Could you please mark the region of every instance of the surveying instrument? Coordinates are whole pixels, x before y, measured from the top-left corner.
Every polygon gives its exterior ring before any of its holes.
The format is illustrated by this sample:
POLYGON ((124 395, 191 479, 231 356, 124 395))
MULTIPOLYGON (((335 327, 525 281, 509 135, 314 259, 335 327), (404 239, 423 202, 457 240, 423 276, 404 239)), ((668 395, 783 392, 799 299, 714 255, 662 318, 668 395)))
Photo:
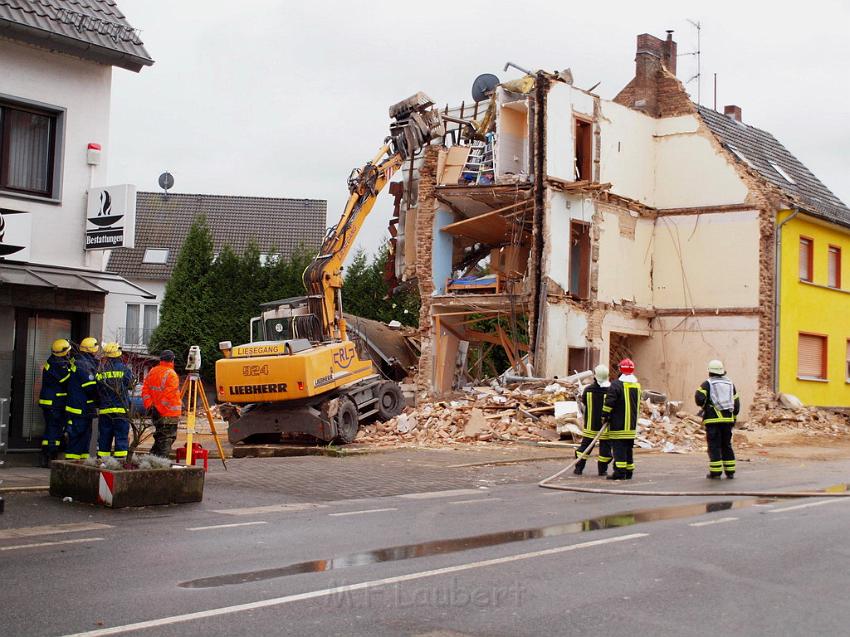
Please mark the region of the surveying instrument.
POLYGON ((181 402, 187 397, 187 430, 185 463, 187 467, 193 464, 193 439, 195 432, 196 413, 199 402, 202 406, 224 467, 227 471, 224 451, 218 436, 199 372, 201 368, 201 355, 199 346, 194 345, 190 347, 185 369, 188 374, 180 393, 181 402))

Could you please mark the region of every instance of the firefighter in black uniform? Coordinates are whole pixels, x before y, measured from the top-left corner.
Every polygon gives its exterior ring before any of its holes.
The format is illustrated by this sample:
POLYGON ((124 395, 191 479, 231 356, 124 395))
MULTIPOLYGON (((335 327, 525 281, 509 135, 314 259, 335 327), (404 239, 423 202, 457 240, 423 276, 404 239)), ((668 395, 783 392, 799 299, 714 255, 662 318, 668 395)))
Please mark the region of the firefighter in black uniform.
MULTIPOLYGON (((607 389, 610 385, 608 368, 604 365, 598 365, 594 370, 594 381, 584 389, 581 398, 581 403, 584 419, 584 427, 580 446, 576 452, 576 457, 579 459, 574 468, 574 474, 581 476, 589 456, 585 451, 603 426, 603 409, 607 389)), ((598 441, 598 456, 597 460, 598 476, 607 476, 607 469, 612 459, 611 444, 607 430, 600 437, 598 441)))
POLYGON ((69 355, 72 347, 67 339, 58 339, 53 342, 51 355, 43 366, 42 375, 42 383, 39 398, 39 404, 42 408, 45 422, 45 429, 42 441, 41 467, 49 467, 50 462, 58 457, 65 430, 65 407, 67 395, 67 383, 70 377, 70 371, 71 363, 69 355))
POLYGON ((728 480, 734 478, 736 467, 735 455, 732 446, 732 430, 740 410, 740 400, 734 385, 726 376, 725 366, 718 360, 711 360, 708 365, 709 378, 700 385, 695 394, 696 404, 702 408, 703 422, 706 432, 709 460, 709 468, 708 479, 720 479, 724 471, 728 480))
POLYGON ((618 480, 631 479, 634 471, 633 449, 641 398, 641 386, 634 375, 635 365, 631 359, 625 358, 618 365, 621 376, 613 381, 608 389, 603 410, 609 426, 609 436, 612 442, 614 471, 607 479, 618 480))

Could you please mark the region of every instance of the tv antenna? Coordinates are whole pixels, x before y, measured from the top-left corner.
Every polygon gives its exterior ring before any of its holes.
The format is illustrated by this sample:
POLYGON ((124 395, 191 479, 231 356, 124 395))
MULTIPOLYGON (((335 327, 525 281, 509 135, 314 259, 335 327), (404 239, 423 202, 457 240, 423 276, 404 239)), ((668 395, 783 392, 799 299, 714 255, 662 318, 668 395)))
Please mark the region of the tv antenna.
POLYGON ((689 19, 686 20, 696 29, 697 37, 697 47, 695 51, 679 54, 679 56, 696 56, 697 62, 697 72, 684 83, 688 84, 694 80, 697 80, 697 104, 701 106, 701 21, 696 21, 689 19))

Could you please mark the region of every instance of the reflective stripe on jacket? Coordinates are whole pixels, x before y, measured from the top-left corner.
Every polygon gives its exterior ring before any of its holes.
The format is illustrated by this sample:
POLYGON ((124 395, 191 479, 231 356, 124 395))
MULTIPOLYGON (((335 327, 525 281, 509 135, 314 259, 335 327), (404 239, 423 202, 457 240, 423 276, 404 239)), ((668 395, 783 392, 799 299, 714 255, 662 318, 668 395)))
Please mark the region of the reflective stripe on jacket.
POLYGON ((161 361, 159 365, 151 370, 143 382, 142 397, 145 408, 155 407, 162 417, 180 417, 182 410, 179 387, 179 379, 172 362, 161 361))
POLYGON ((612 381, 607 394, 603 411, 607 416, 609 423, 609 435, 612 440, 635 439, 637 421, 640 411, 641 387, 634 376, 621 376, 618 380, 612 381))
POLYGON ((119 358, 105 358, 101 363, 101 367, 96 375, 99 405, 99 414, 128 414, 130 409, 129 391, 133 384, 133 375, 128 366, 119 358))
POLYGON ((737 389, 733 386, 734 410, 722 410, 717 408, 713 403, 710 396, 710 382, 706 379, 695 392, 695 401, 698 406, 702 407, 703 411, 703 424, 706 425, 722 423, 735 423, 740 410, 740 401, 737 389))
POLYGON ((71 364, 67 388, 68 393, 65 411, 73 415, 93 415, 96 410, 95 402, 97 398, 96 381, 95 377, 97 362, 93 355, 86 353, 80 353, 71 364))
MULTIPOLYGON (((602 421, 604 404, 607 391, 607 387, 600 386, 594 379, 594 382, 584 389, 581 399, 584 409, 584 423, 583 436, 589 438, 595 438, 602 426, 602 421)), ((610 438, 607 431, 599 438, 603 440, 610 438)))
POLYGON ((61 411, 65 408, 67 393, 67 385, 70 375, 70 362, 67 357, 58 357, 52 354, 43 366, 42 375, 42 383, 39 398, 39 404, 43 407, 61 411))

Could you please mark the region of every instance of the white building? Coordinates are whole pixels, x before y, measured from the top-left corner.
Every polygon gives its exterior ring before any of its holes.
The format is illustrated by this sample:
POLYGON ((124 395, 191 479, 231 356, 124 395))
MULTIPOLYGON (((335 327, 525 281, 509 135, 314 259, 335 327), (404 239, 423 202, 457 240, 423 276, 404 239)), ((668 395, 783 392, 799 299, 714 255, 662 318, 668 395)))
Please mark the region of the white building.
POLYGON ((144 293, 119 277, 103 272, 103 251, 85 251, 87 193, 91 185, 107 185, 105 155, 108 151, 111 81, 114 66, 136 72, 153 63, 134 30, 111 0, 50 1, 18 0, 13 3, 0 3, 0 402, 3 420, 9 424, 9 448, 28 448, 40 444, 43 422, 37 404, 41 366, 54 339, 62 337, 78 341, 88 335, 101 336, 105 298, 114 294, 144 293))

